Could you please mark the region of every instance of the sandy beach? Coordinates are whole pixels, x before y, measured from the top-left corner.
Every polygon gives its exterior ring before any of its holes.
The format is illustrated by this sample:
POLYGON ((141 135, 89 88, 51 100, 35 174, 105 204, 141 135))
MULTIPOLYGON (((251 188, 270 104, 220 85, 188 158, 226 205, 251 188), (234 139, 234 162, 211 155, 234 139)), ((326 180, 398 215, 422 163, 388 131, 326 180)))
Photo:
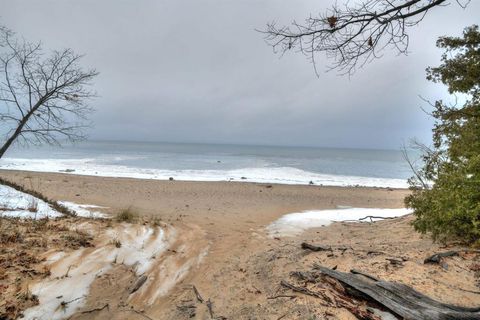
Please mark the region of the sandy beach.
MULTIPOLYGON (((330 226, 310 229, 296 237, 270 237, 264 228, 285 214, 307 210, 333 209, 339 207, 378 208, 402 208, 407 189, 353 188, 259 184, 234 182, 201 182, 167 181, 81 176, 66 174, 11 171, 1 171, 0 176, 24 186, 39 191, 51 199, 103 206, 105 212, 113 214, 123 209, 130 208, 142 216, 159 218, 162 222, 176 229, 184 243, 195 243, 189 248, 196 254, 206 248, 206 255, 172 288, 147 308, 141 308, 141 301, 130 302, 134 311, 126 312, 122 298, 136 277, 125 266, 119 265, 104 274, 92 284, 86 303, 70 319, 210 319, 209 314, 230 319, 310 319, 314 316, 322 316, 326 319, 355 319, 346 309, 322 307, 311 297, 299 294, 292 298, 271 298, 284 290, 279 286, 280 280, 288 278, 291 271, 309 269, 314 262, 348 272, 351 268, 359 269, 386 280, 400 281, 439 301, 467 306, 477 305, 480 298, 476 284, 478 280, 470 257, 452 257, 448 263, 448 269, 422 264, 426 256, 447 249, 414 232, 410 224, 412 216, 372 223, 334 223, 330 226), (309 252, 299 248, 302 241, 323 245, 347 247, 343 251, 309 252), (210 299, 210 308, 196 298, 192 285, 196 287, 204 300, 210 299), (387 258, 403 259, 402 265, 392 265, 387 258)), ((182 252, 182 245, 168 253, 174 255, 182 252)))
POLYGON ((401 189, 328 187, 264 184, 259 184, 244 182, 200 182, 148 180, 124 178, 91 177, 68 174, 25 172, 3 170, 1 176, 12 181, 38 191, 53 199, 98 205, 108 207, 112 213, 130 206, 142 214, 159 216, 168 221, 176 221, 181 220, 187 223, 194 223, 214 232, 229 232, 234 230, 245 231, 244 227, 260 227, 265 226, 284 214, 313 209, 327 209, 345 206, 372 208, 403 208, 403 199, 409 190, 401 189), (212 228, 211 222, 219 224, 221 228, 212 228))

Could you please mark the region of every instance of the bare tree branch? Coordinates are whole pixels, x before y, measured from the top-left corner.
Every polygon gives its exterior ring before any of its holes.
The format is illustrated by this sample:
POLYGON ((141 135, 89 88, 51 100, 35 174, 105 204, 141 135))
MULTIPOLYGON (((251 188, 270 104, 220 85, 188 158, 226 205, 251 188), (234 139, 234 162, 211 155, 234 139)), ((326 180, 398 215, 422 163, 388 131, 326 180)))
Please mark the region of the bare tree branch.
MULTIPOLYGON (((268 23, 265 30, 258 30, 265 35, 266 42, 273 47, 274 51, 283 55, 286 51, 295 50, 305 55, 313 64, 316 72, 315 55, 321 52, 334 61, 329 69, 336 69, 343 74, 353 74, 357 68, 362 66, 376 58, 381 57, 380 53, 389 46, 401 54, 408 54, 409 38, 407 29, 416 25, 421 22, 429 10, 436 7, 447 6, 447 0, 363 0, 363 2, 353 4, 348 2, 342 6, 336 4, 324 13, 307 18, 303 24, 293 21, 291 25, 278 27, 275 22, 268 23)), ((456 0, 457 4, 463 8, 467 6, 470 0, 456 0)))
POLYGON ((55 51, 45 58, 40 43, 29 43, 24 40, 18 40, 12 32, 4 27, 0 27, 0 107, 1 133, 5 135, 3 144, 0 148, 0 158, 15 141, 19 142, 37 144, 59 144, 64 140, 76 141, 85 138, 83 131, 89 124, 87 119, 92 110, 87 103, 91 98, 95 97, 95 93, 89 89, 93 80, 99 73, 94 70, 83 70, 78 63, 83 56, 75 54, 71 49, 55 51))
POLYGON ((403 158, 408 164, 415 177, 420 184, 421 188, 426 189, 428 189, 428 185, 424 180, 424 178, 417 168, 416 164, 415 166, 415 161, 412 160, 409 155, 406 146, 404 145, 401 150, 403 158))

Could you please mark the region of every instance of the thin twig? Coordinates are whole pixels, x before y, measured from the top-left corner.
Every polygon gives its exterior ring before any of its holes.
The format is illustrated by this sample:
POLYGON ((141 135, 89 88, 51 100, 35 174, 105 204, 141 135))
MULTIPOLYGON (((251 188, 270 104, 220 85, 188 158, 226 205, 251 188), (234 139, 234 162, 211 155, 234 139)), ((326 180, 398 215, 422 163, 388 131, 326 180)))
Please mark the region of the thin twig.
POLYGON ((195 285, 192 285, 192 288, 196 296, 197 300, 201 303, 205 302, 204 301, 204 300, 197 289, 195 285))
POLYGON ((106 308, 109 309, 109 305, 108 303, 106 304, 102 307, 92 309, 80 312, 83 314, 91 313, 93 312, 100 311, 106 308))
POLYGON ((274 295, 276 296, 268 297, 266 298, 269 300, 280 298, 288 298, 293 299, 298 297, 295 295, 274 295))

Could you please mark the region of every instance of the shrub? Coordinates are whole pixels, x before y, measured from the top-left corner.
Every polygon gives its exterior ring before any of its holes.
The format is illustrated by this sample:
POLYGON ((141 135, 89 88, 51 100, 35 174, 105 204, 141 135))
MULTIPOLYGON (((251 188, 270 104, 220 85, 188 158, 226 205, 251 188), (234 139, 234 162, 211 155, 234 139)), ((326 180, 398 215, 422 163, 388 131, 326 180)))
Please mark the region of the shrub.
POLYGON ((117 221, 122 222, 126 222, 131 223, 135 222, 138 218, 138 214, 131 209, 131 207, 129 207, 129 208, 121 210, 117 215, 116 218, 117 221))
POLYGON ((427 79, 447 85, 451 94, 460 94, 466 97, 466 102, 461 106, 450 106, 439 100, 432 104, 434 110, 431 115, 436 119, 433 130, 433 148, 420 147, 424 152, 422 157, 424 164, 410 180, 412 194, 405 199, 406 205, 414 210, 416 218, 413 224, 417 231, 431 234, 435 240, 460 240, 466 243, 480 243, 480 66, 480 33, 477 25, 465 29, 463 38, 442 37, 437 42, 437 46, 446 50, 442 57, 442 63, 439 67, 427 69, 427 79))

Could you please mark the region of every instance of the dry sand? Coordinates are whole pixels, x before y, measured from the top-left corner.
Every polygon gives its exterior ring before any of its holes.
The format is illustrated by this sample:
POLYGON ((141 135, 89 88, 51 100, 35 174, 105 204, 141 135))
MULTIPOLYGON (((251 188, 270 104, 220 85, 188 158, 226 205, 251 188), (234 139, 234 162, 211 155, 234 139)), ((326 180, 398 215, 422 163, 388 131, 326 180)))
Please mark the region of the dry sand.
MULTIPOLYGON (((446 249, 415 233, 409 223, 412 217, 374 223, 335 223, 327 227, 311 229, 296 238, 271 239, 263 229, 284 214, 305 210, 334 208, 340 206, 383 208, 401 208, 407 190, 254 184, 233 182, 191 182, 89 177, 64 174, 2 171, 2 177, 42 192, 49 198, 108 207, 107 212, 112 213, 130 207, 142 215, 159 217, 164 222, 186 233, 193 228, 200 230, 209 248, 208 253, 197 268, 193 269, 171 290, 151 306, 142 308, 141 303, 128 304, 128 292, 136 278, 134 273, 126 266, 116 266, 93 283, 86 305, 71 318, 80 319, 210 319, 208 304, 199 302, 191 288, 194 284, 205 300, 210 299, 214 316, 234 319, 355 319, 347 310, 321 307, 316 299, 298 294, 294 299, 285 298, 267 299, 286 291, 279 286, 281 279, 288 279, 290 270, 309 270, 314 262, 330 267, 337 266, 342 272, 354 267, 386 280, 400 281, 440 301, 468 306, 480 305, 478 270, 474 272, 477 256, 449 257, 447 270, 439 266, 423 265, 423 259, 430 254, 446 249), (302 240, 324 245, 347 246, 349 250, 317 253, 306 252, 299 247, 302 240), (405 258, 404 266, 392 266, 386 258, 405 258)), ((185 233, 184 242, 192 241, 185 233)))

